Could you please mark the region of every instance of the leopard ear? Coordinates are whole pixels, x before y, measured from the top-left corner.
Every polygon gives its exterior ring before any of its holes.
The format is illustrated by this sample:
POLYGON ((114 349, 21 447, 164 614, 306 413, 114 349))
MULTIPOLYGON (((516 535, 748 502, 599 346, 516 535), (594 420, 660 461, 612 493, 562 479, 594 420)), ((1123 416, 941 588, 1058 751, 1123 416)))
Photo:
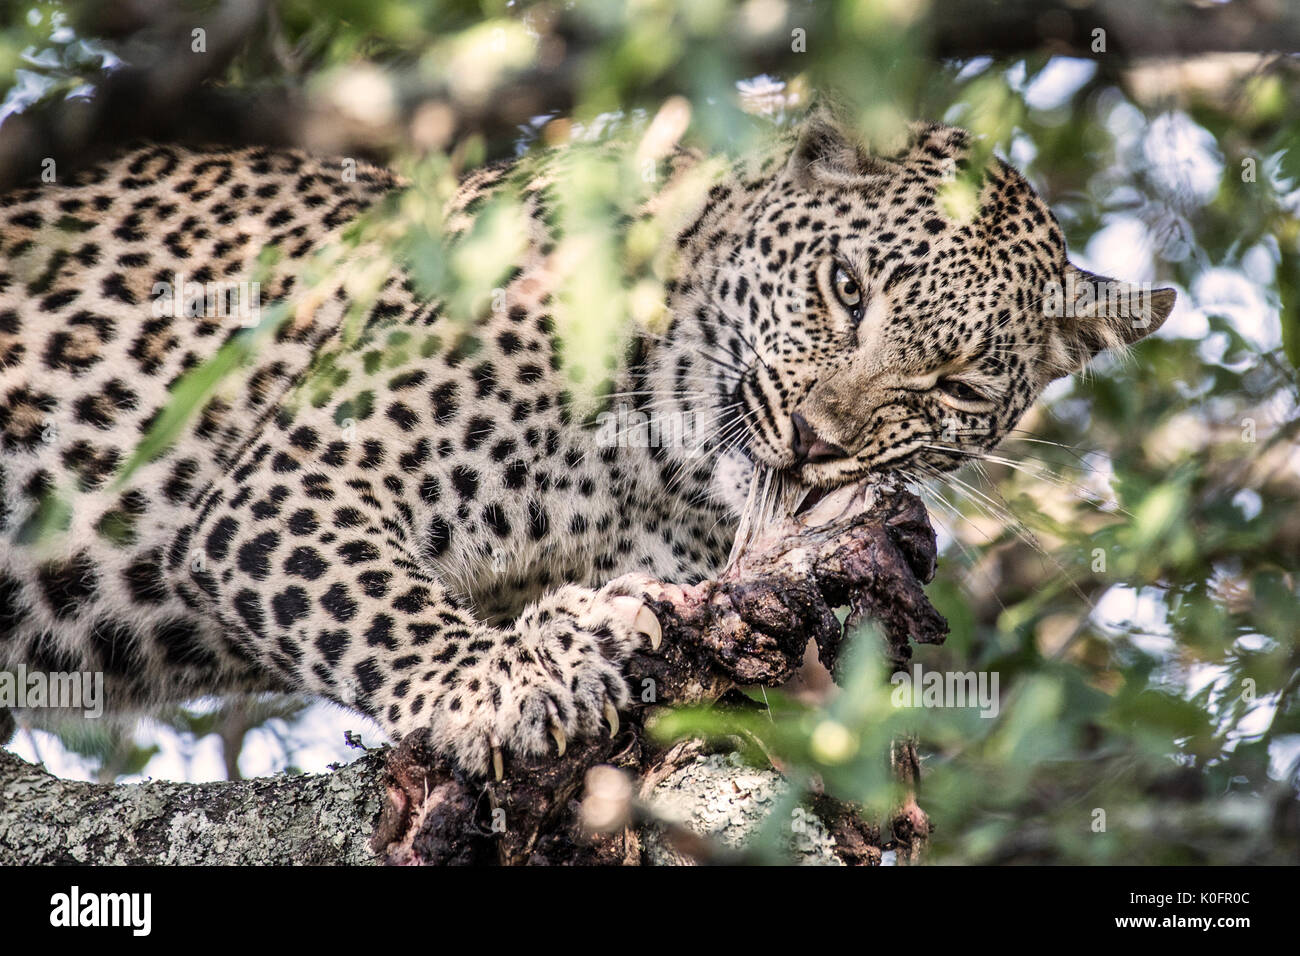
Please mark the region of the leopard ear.
POLYGON ((794 181, 800 188, 814 189, 819 186, 862 187, 895 171, 895 164, 872 156, 857 137, 847 132, 847 126, 832 109, 820 107, 811 112, 803 122, 796 143, 789 160, 789 170, 794 181))
POLYGON ((964 129, 931 122, 918 121, 909 124, 906 147, 900 153, 901 160, 910 164, 933 163, 937 160, 948 160, 954 163, 965 160, 975 141, 971 133, 964 129))
POLYGON ((1102 350, 1124 350, 1159 329, 1171 314, 1177 295, 1172 288, 1151 289, 1147 286, 1115 280, 1068 265, 1060 280, 1049 284, 1043 300, 1043 313, 1051 327, 1046 361, 1055 378, 1078 371, 1102 350))

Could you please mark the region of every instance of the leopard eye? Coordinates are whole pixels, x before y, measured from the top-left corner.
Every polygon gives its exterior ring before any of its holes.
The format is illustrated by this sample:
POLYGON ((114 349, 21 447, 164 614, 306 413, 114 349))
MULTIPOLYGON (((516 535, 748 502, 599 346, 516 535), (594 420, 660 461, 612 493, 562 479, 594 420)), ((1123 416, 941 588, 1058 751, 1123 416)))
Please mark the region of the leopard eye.
POLYGON ((832 282, 835 294, 840 303, 854 316, 855 320, 861 317, 862 301, 861 290, 857 282, 844 267, 836 265, 833 275, 832 282))
POLYGON ((958 401, 969 403, 984 403, 988 401, 987 397, 979 390, 959 379, 953 378, 944 378, 939 381, 938 386, 946 395, 958 401))

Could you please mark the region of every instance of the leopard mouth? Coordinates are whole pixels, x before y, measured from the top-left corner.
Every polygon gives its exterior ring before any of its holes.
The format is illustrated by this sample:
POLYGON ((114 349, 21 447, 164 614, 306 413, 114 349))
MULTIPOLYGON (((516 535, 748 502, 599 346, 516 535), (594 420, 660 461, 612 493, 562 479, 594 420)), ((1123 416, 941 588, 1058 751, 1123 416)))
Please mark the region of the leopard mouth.
POLYGON ((809 490, 795 510, 793 515, 797 516, 809 510, 826 497, 833 489, 826 486, 815 486, 809 490))
POLYGON ((874 470, 860 462, 849 462, 841 461, 827 464, 840 465, 842 470, 837 470, 830 474, 826 473, 824 465, 807 464, 788 466, 783 470, 789 482, 797 485, 806 490, 802 499, 792 514, 797 515, 810 509, 822 500, 839 489, 862 480, 874 470), (846 464, 852 464, 849 468, 842 468, 846 464))

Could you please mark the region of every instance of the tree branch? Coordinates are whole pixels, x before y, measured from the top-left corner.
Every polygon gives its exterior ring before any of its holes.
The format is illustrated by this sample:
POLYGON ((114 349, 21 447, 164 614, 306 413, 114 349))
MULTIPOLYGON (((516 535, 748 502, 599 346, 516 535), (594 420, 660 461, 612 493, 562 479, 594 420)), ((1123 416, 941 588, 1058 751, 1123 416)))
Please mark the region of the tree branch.
POLYGON ((1125 0, 1003 0, 994 4, 980 0, 953 0, 934 5, 931 21, 932 53, 941 57, 1001 56, 1036 51, 1095 58, 1093 30, 1104 29, 1106 42, 1104 55, 1130 59, 1228 52, 1292 52, 1300 49, 1300 7, 1270 0, 1236 0, 1208 5, 1175 0, 1151 0, 1139 3, 1125 0))
POLYGON ((135 785, 96 784, 59 779, 9 752, 0 749, 0 865, 129 864, 360 864, 377 862, 368 843, 383 803, 383 789, 379 782, 385 756, 377 751, 330 774, 273 777, 246 781, 191 784, 156 781, 135 785))
MULTIPOLYGON (((329 105, 293 89, 238 90, 214 85, 237 54, 267 21, 266 0, 227 0, 204 20, 211 48, 201 56, 190 51, 190 30, 199 23, 186 7, 171 11, 162 27, 143 27, 129 18, 116 29, 128 33, 138 59, 100 78, 93 96, 36 106, 8 118, 0 129, 0 192, 36 178, 45 159, 54 158, 61 173, 107 156, 132 138, 214 145, 306 146, 355 156, 373 156, 377 138, 402 133, 359 128, 329 105)), ((1300 50, 1300 7, 1271 0, 1237 0, 1206 6, 1171 0, 1138 4, 1128 0, 947 0, 934 4, 919 28, 930 54, 938 58, 1009 57, 1040 51, 1124 63, 1148 57, 1188 56, 1219 52, 1292 52, 1300 50), (1104 53, 1094 50, 1096 29, 1105 30, 1104 53)), ((477 132, 508 154, 522 127, 538 116, 567 114, 579 99, 584 72, 574 67, 605 39, 571 15, 562 15, 547 27, 565 56, 507 78, 491 96, 465 103, 442 85, 412 76, 404 80, 405 121, 420 106, 436 106, 452 117, 451 137, 477 132)), ((788 28, 748 40, 739 28, 724 33, 738 38, 728 52, 738 76, 795 76, 808 68, 807 54, 792 51, 788 28)), ((818 7, 792 9, 787 27, 806 27, 813 52, 833 34, 834 24, 818 7)), ((652 102, 681 91, 676 72, 637 90, 642 102, 652 102)), ((90 19, 86 28, 106 30, 103 20, 90 19)))

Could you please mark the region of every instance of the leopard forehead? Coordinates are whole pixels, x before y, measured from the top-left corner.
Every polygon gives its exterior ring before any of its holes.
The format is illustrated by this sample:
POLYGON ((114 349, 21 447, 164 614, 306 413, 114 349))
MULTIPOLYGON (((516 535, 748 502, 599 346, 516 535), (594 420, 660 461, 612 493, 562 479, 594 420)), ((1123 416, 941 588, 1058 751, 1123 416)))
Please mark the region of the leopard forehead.
POLYGON ((1052 277, 1061 274, 1067 265, 1064 238, 1050 209, 1018 171, 997 159, 975 177, 963 172, 969 153, 969 134, 951 127, 920 126, 910 149, 890 161, 853 158, 851 166, 837 165, 824 143, 813 155, 799 145, 734 252, 715 273, 713 290, 724 302, 729 295, 748 311, 750 295, 766 301, 751 329, 757 340, 811 352, 815 358, 835 360, 843 356, 842 344, 830 336, 798 336, 799 330, 830 324, 826 269, 841 268, 861 291, 865 321, 859 322, 853 341, 871 347, 876 365, 920 374, 961 357, 1000 324, 1012 338, 1043 323, 1042 313, 1030 309, 1052 277), (1009 322, 1009 308, 1025 316, 1025 323, 1009 322))

